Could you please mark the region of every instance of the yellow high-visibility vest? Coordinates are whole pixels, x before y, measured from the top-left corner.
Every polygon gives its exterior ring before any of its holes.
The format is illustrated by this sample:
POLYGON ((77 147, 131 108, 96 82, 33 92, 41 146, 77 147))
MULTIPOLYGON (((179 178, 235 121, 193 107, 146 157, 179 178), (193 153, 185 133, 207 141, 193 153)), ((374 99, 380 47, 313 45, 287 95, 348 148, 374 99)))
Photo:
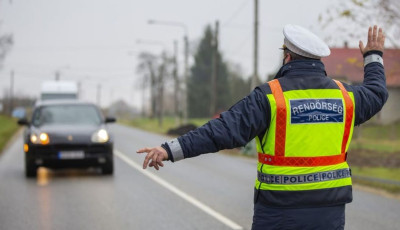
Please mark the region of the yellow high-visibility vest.
POLYGON ((340 82, 336 81, 338 89, 312 89, 290 90, 283 92, 278 79, 268 82, 272 92, 266 95, 270 104, 271 114, 270 127, 263 137, 256 137, 257 150, 259 155, 258 174, 255 184, 255 188, 260 191, 304 191, 352 186, 350 169, 345 159, 353 131, 355 116, 354 96, 352 92, 348 92, 340 82))

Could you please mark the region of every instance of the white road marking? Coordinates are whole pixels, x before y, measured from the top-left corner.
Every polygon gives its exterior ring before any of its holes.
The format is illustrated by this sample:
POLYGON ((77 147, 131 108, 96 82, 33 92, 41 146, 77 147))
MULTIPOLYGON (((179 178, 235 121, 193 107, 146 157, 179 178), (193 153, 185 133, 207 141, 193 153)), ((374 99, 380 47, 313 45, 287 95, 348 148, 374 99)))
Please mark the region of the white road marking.
POLYGON ((114 154, 129 165, 151 179, 167 189, 198 208, 216 219, 232 229, 238 230, 242 230, 244 228, 237 224, 220 213, 214 210, 188 194, 182 191, 173 185, 159 177, 147 170, 143 170, 141 165, 138 164, 129 158, 124 154, 118 150, 114 150, 114 154))

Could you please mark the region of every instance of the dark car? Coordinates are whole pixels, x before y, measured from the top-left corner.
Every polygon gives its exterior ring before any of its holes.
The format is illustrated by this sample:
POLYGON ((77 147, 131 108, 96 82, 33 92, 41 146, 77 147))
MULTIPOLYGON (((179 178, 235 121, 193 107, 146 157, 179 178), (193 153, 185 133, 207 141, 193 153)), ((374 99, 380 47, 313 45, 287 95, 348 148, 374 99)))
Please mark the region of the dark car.
POLYGON ((25 171, 27 177, 35 177, 37 174, 37 168, 41 166, 52 168, 86 168, 95 166, 101 168, 103 174, 113 174, 113 141, 107 129, 106 123, 115 122, 115 118, 104 118, 98 107, 93 104, 76 101, 46 101, 37 103, 34 108, 32 118, 30 122, 25 119, 19 119, 18 124, 27 126, 24 135, 25 171))

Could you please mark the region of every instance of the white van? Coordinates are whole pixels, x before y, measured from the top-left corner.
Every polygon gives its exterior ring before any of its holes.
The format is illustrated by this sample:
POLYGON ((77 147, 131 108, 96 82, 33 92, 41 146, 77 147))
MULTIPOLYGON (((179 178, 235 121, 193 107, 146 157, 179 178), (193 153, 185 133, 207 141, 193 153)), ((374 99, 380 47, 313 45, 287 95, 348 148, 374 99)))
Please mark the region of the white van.
POLYGON ((64 99, 78 99, 78 87, 76 82, 70 81, 47 81, 42 83, 40 100, 45 101, 45 100, 64 99))

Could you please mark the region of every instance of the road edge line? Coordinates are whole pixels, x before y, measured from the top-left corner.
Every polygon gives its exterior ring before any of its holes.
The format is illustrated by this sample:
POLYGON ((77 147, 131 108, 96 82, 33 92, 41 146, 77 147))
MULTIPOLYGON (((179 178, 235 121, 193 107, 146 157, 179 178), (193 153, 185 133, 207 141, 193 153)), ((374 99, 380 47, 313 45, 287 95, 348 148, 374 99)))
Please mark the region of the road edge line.
POLYGON ((210 207, 204 204, 195 198, 184 192, 179 189, 173 185, 152 173, 141 168, 141 166, 132 160, 120 151, 118 150, 114 150, 114 154, 126 163, 143 174, 159 184, 180 197, 211 216, 232 229, 237 230, 241 230, 244 228, 233 221, 229 219, 220 213, 214 210, 210 207))

